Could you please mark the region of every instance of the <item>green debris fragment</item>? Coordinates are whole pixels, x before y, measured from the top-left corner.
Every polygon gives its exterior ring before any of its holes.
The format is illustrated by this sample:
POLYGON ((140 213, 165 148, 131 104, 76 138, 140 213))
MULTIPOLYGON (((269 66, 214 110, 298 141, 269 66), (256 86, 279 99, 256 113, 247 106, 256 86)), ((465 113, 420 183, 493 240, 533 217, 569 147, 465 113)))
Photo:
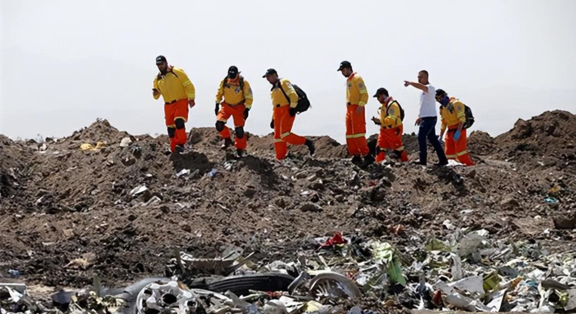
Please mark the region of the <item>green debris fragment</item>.
POLYGON ((371 245, 371 249, 373 258, 378 260, 382 260, 386 262, 387 263, 391 262, 394 255, 394 249, 389 243, 383 242, 372 242, 371 245))
POLYGON ((406 280, 402 274, 402 270, 400 261, 397 257, 393 257, 392 262, 388 263, 388 267, 387 271, 388 275, 389 276, 392 283, 396 283, 401 285, 406 286, 406 280))
POLYGON ((569 294, 567 291, 555 290, 554 289, 555 294, 559 297, 559 302, 562 307, 563 308, 567 306, 569 299, 569 294))
POLYGON ((406 280, 402 274, 402 268, 400 259, 395 251, 394 247, 388 243, 384 242, 372 242, 371 245, 372 253, 373 257, 377 260, 382 260, 386 265, 387 269, 386 271, 390 279, 391 283, 396 284, 406 285, 406 280))
POLYGON ((428 251, 442 251, 449 252, 451 251, 450 247, 446 245, 446 244, 439 240, 434 238, 433 238, 428 241, 429 242, 425 245, 425 249, 428 251))
POLYGON ((497 274, 497 270, 483 276, 483 287, 486 292, 491 291, 502 281, 501 277, 497 274))

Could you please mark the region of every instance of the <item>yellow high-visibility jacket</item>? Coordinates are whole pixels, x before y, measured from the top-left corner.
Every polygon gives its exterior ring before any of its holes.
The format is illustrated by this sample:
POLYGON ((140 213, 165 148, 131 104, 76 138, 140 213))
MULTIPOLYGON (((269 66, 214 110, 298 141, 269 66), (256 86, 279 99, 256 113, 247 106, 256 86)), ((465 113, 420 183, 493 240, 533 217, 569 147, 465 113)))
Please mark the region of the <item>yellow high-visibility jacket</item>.
POLYGON ((380 115, 381 127, 384 128, 392 128, 397 127, 402 125, 401 115, 400 108, 397 101, 391 99, 391 103, 388 106, 382 105, 379 111, 380 115))
MULTIPOLYGON (((273 110, 279 106, 290 105, 291 108, 296 108, 299 98, 295 90, 292 85, 288 79, 279 79, 279 81, 274 84, 271 90, 271 95, 273 110), (285 93, 289 98, 289 102, 284 94, 285 93), (281 84, 283 91, 279 88, 281 84)), ((272 119, 274 119, 274 114, 272 114, 272 119)))
POLYGON ((291 108, 296 108, 299 98, 295 90, 292 85, 288 79, 279 79, 279 82, 275 83, 271 90, 271 97, 273 106, 277 108, 277 105, 283 106, 286 105, 290 105, 291 108), (289 97, 289 101, 284 94, 284 92, 289 97), (283 87, 281 91, 280 85, 283 87))
POLYGON ((457 99, 451 96, 449 104, 445 107, 441 105, 439 110, 441 117, 441 130, 443 131, 447 128, 454 128, 460 123, 466 123, 465 110, 465 105, 457 99))
POLYGON ((368 101, 368 92, 364 82, 362 78, 355 72, 347 79, 346 99, 347 103, 353 105, 357 105, 364 106, 368 101))
MULTIPOLYGON (((183 69, 171 66, 165 75, 158 74, 154 80, 154 89, 158 90, 166 103, 170 103, 174 101, 185 99, 191 100, 195 100, 195 88, 194 86, 183 69)), ((160 95, 158 94, 153 94, 154 99, 158 99, 160 95)))
POLYGON ((243 89, 242 91, 239 82, 232 82, 228 79, 223 79, 220 83, 218 91, 216 95, 216 102, 219 103, 221 102, 223 97, 226 103, 230 105, 236 105, 244 102, 246 108, 251 108, 253 101, 253 94, 250 85, 246 79, 240 78, 243 79, 243 89))

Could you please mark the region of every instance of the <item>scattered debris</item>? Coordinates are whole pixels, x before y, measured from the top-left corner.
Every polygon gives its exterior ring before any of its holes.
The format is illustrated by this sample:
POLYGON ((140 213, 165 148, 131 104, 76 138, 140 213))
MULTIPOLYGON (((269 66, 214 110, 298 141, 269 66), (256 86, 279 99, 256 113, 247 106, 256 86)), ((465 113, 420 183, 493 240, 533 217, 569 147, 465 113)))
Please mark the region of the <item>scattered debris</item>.
POLYGON ((304 203, 300 208, 301 211, 304 212, 321 212, 322 210, 323 209, 319 206, 313 203, 304 203))
POLYGON ((331 247, 336 245, 345 244, 348 242, 347 240, 343 238, 341 233, 338 232, 334 234, 334 236, 325 241, 320 247, 322 248, 326 248, 331 247))
MULTIPOLYGON (((146 285, 177 282, 177 301, 158 298, 142 305, 180 312, 180 300, 185 296, 196 296, 184 311, 198 313, 260 313, 271 312, 339 314, 419 310, 545 311, 566 311, 575 307, 574 225, 575 171, 573 116, 563 112, 553 112, 517 125, 512 132, 494 140, 486 134, 471 135, 469 149, 478 160, 477 167, 423 168, 401 163, 373 165, 363 171, 346 159, 346 147, 325 138, 317 138, 316 158, 302 158, 306 148, 290 147, 292 157, 280 163, 273 160, 271 136, 250 136, 250 156, 233 162, 217 148, 218 136, 213 129, 193 129, 189 144, 195 147, 182 154, 165 154, 167 137, 130 136, 101 121, 43 148, 0 137, 0 242, 4 243, 0 265, 0 308, 5 312, 42 312, 59 311, 71 313, 133 312, 136 297, 146 285), (67 288, 61 295, 66 307, 43 296, 36 299, 45 309, 36 306, 34 289, 5 285, 20 280, 67 288), (139 288, 103 288, 96 280, 89 286, 93 274, 104 276, 102 282, 113 287, 163 271, 168 278, 152 278, 139 288), (99 142, 113 143, 95 153, 78 149, 81 143, 99 142), (132 141, 128 149, 112 148, 128 136, 132 141), (342 240, 318 250, 339 231, 342 240), (340 279, 322 280, 322 274, 335 274, 340 279), (230 244, 242 249, 226 253, 230 244), (81 255, 93 251, 97 259, 81 255), (12 275, 9 269, 20 271, 20 277, 12 275), (556 200, 547 206, 545 198, 556 200), (188 168, 177 180, 174 176, 188 168), (174 250, 190 253, 174 255, 174 250)), ((414 136, 406 133, 404 142, 408 152, 415 157, 418 145, 414 136)))
POLYGON ((553 197, 548 197, 544 199, 545 203, 550 204, 555 204, 559 202, 558 199, 557 199, 553 197))
POLYGON ((216 167, 215 169, 214 167, 208 174, 209 177, 212 178, 216 175, 217 171, 216 167))
POLYGON ((119 145, 121 147, 126 147, 130 146, 131 142, 132 144, 132 139, 131 141, 130 137, 126 137, 122 139, 119 145))
POLYGON ((80 145, 81 150, 86 151, 97 151, 101 149, 106 147, 106 144, 103 142, 98 142, 96 146, 90 145, 92 144, 85 143, 80 145))
POLYGON ((20 271, 12 269, 9 269, 7 272, 11 278, 19 278, 20 276, 20 271))
POLYGON ((310 295, 316 298, 326 298, 324 297, 342 298, 347 297, 353 299, 361 298, 362 294, 360 290, 353 281, 344 276, 337 273, 321 273, 313 278, 310 282, 310 295))
POLYGON ((181 177, 187 175, 191 174, 190 173, 190 170, 188 169, 183 169, 175 175, 178 177, 181 177))
POLYGON ((133 197, 143 193, 149 189, 144 185, 142 185, 135 188, 130 191, 130 195, 133 197))

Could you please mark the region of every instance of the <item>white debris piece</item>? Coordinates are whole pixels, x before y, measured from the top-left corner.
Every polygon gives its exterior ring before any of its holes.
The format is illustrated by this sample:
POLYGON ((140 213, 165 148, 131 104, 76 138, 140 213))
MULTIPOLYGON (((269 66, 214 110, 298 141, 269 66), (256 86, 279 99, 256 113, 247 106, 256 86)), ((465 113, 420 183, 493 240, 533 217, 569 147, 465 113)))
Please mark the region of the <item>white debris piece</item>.
POLYGON ((130 194, 131 196, 135 196, 140 194, 148 190, 148 188, 144 185, 142 185, 137 187, 132 190, 131 190, 130 194))
POLYGON ((188 169, 183 169, 175 175, 178 177, 181 177, 185 175, 189 175, 190 174, 190 170, 188 169))
POLYGON ((120 147, 128 147, 132 142, 132 140, 128 137, 126 137, 121 140, 120 147))

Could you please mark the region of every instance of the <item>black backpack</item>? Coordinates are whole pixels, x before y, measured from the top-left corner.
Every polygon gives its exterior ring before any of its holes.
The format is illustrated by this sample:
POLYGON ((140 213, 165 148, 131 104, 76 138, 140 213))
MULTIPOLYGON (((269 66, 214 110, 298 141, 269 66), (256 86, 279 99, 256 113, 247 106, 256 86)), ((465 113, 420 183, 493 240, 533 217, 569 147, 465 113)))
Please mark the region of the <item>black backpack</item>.
MULTIPOLYGON (((311 106, 309 99, 307 97, 306 93, 298 86, 294 84, 292 84, 292 85, 296 92, 298 96, 298 102, 296 108, 297 113, 301 113, 307 111, 311 106)), ((282 86, 281 82, 278 82, 279 87, 284 95, 290 104, 291 100, 290 99, 283 89, 282 86)))
POLYGON ((404 110, 401 105, 400 105, 398 101, 394 100, 388 105, 387 110, 387 114, 388 112, 388 108, 395 102, 398 106, 400 110, 400 115, 401 121, 403 121, 405 116, 405 114, 404 110))
MULTIPOLYGON (((471 108, 467 105, 463 104, 465 108, 465 120, 466 120, 463 124, 463 129, 467 129, 471 127, 474 123, 475 121, 471 108)), ((451 110, 449 109, 447 108, 447 110, 451 110)), ((439 107, 442 108, 442 106, 439 107)))
POLYGON ((465 116, 466 120, 464 124, 463 123, 463 128, 466 129, 470 128, 474 123, 475 121, 471 108, 469 106, 465 105, 465 116))

